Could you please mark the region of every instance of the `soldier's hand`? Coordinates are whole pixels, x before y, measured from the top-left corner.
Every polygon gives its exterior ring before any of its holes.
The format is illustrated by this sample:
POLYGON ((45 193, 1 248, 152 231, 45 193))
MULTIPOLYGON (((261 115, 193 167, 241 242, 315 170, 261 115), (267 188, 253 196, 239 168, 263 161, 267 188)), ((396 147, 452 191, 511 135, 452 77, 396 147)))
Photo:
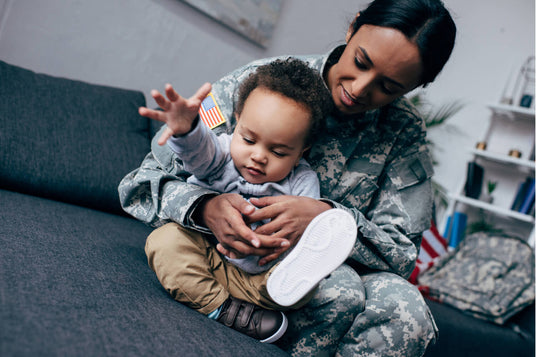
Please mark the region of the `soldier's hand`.
MULTIPOLYGON (((291 247, 295 246, 311 220, 319 214, 333 207, 327 203, 307 197, 295 196, 274 196, 270 197, 253 198, 249 201, 259 209, 247 216, 253 222, 270 219, 269 222, 257 228, 255 233, 261 236, 271 236, 275 235, 287 239, 291 247)), ((279 257, 286 249, 280 249, 270 254, 266 255, 259 261, 259 265, 263 265, 279 257)))
POLYGON ((256 255, 263 256, 274 253, 277 249, 285 248, 289 245, 287 240, 273 236, 264 236, 252 231, 250 227, 245 223, 244 217, 249 215, 255 211, 255 207, 249 203, 237 194, 222 194, 205 200, 200 208, 202 211, 202 217, 205 225, 212 231, 219 243, 217 249, 223 254, 233 258, 238 258, 247 255, 256 255))

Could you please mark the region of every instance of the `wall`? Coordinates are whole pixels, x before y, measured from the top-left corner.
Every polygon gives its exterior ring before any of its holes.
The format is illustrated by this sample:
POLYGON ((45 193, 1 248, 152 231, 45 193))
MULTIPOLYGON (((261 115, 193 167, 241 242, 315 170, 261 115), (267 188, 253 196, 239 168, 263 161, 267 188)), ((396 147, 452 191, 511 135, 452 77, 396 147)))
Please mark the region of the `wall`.
MULTIPOLYGON (((98 83, 142 90, 147 95, 152 88, 161 88, 170 81, 182 95, 191 95, 203 81, 213 81, 229 71, 256 58, 285 54, 323 53, 342 41, 354 13, 369 2, 364 0, 286 0, 272 40, 266 50, 257 46, 178 0, 0 0, 0 59, 41 72, 98 83)), ((428 99, 435 104, 462 99, 466 105, 463 110, 442 128, 430 131, 429 135, 437 145, 437 156, 436 179, 451 190, 456 188, 458 179, 465 174, 466 148, 471 147, 483 136, 489 113, 485 105, 498 100, 509 76, 530 55, 534 55, 534 17, 535 5, 533 0, 444 0, 456 20, 459 32, 457 44, 451 59, 440 76, 425 92, 428 99)))
POLYGON ((325 1, 317 1, 311 12, 308 1, 285 1, 280 20, 270 46, 265 49, 261 48, 178 0, 96 0, 92 1, 54 0, 0 0, 0 58, 39 71, 101 83, 139 89, 148 94, 151 88, 160 88, 167 82, 173 83, 182 94, 192 93, 203 81, 213 81, 233 69, 254 59, 282 54, 327 52, 332 46, 342 40, 352 13, 355 1, 337 1, 335 5, 328 6, 325 1), (322 29, 317 25, 323 15, 327 25, 322 29), (303 12, 303 8, 308 8, 308 15, 303 12))

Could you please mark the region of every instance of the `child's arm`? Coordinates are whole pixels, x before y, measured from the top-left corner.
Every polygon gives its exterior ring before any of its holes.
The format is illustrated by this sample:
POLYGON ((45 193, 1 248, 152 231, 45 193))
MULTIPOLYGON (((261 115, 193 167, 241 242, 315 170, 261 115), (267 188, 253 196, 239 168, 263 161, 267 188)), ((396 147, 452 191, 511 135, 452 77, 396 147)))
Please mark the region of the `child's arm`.
POLYGON ((201 103, 210 92, 212 87, 210 83, 204 83, 193 96, 188 99, 180 96, 169 83, 165 87, 165 92, 167 100, 162 94, 156 90, 151 91, 152 96, 163 111, 149 109, 145 107, 139 107, 139 114, 145 117, 163 122, 167 124, 166 128, 158 140, 158 144, 163 145, 172 135, 179 136, 188 133, 192 128, 193 123, 198 114, 201 103))
POLYGON ((171 137, 168 141, 167 144, 182 162, 184 170, 194 175, 197 180, 191 182, 202 186, 209 185, 214 191, 223 192, 227 180, 221 181, 222 173, 229 181, 235 181, 238 177, 237 170, 226 170, 226 163, 231 160, 229 152, 231 137, 225 134, 218 136, 213 132, 204 124, 201 122, 193 127, 191 131, 184 135, 171 137))

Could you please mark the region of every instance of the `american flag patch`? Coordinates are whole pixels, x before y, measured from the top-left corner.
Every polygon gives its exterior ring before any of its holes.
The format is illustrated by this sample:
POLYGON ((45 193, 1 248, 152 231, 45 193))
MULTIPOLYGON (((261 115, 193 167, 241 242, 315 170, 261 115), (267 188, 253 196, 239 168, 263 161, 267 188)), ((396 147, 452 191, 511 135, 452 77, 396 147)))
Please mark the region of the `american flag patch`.
POLYGON ((211 129, 212 129, 222 124, 226 121, 217 104, 212 93, 209 94, 203 101, 200 107, 199 111, 199 115, 202 121, 211 129))

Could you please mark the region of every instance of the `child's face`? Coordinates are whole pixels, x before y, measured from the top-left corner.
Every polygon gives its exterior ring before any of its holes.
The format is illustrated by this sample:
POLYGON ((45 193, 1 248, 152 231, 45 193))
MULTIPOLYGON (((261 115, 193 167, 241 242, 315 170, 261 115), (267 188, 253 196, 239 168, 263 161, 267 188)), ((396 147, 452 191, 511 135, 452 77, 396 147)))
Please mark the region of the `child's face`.
POLYGON ((256 88, 250 94, 245 103, 241 115, 237 118, 238 122, 231 142, 230 151, 235 166, 241 174, 248 182, 258 184, 269 182, 278 182, 285 178, 298 163, 303 153, 307 149, 304 143, 310 127, 310 111, 302 104, 282 95, 263 88, 256 88))

